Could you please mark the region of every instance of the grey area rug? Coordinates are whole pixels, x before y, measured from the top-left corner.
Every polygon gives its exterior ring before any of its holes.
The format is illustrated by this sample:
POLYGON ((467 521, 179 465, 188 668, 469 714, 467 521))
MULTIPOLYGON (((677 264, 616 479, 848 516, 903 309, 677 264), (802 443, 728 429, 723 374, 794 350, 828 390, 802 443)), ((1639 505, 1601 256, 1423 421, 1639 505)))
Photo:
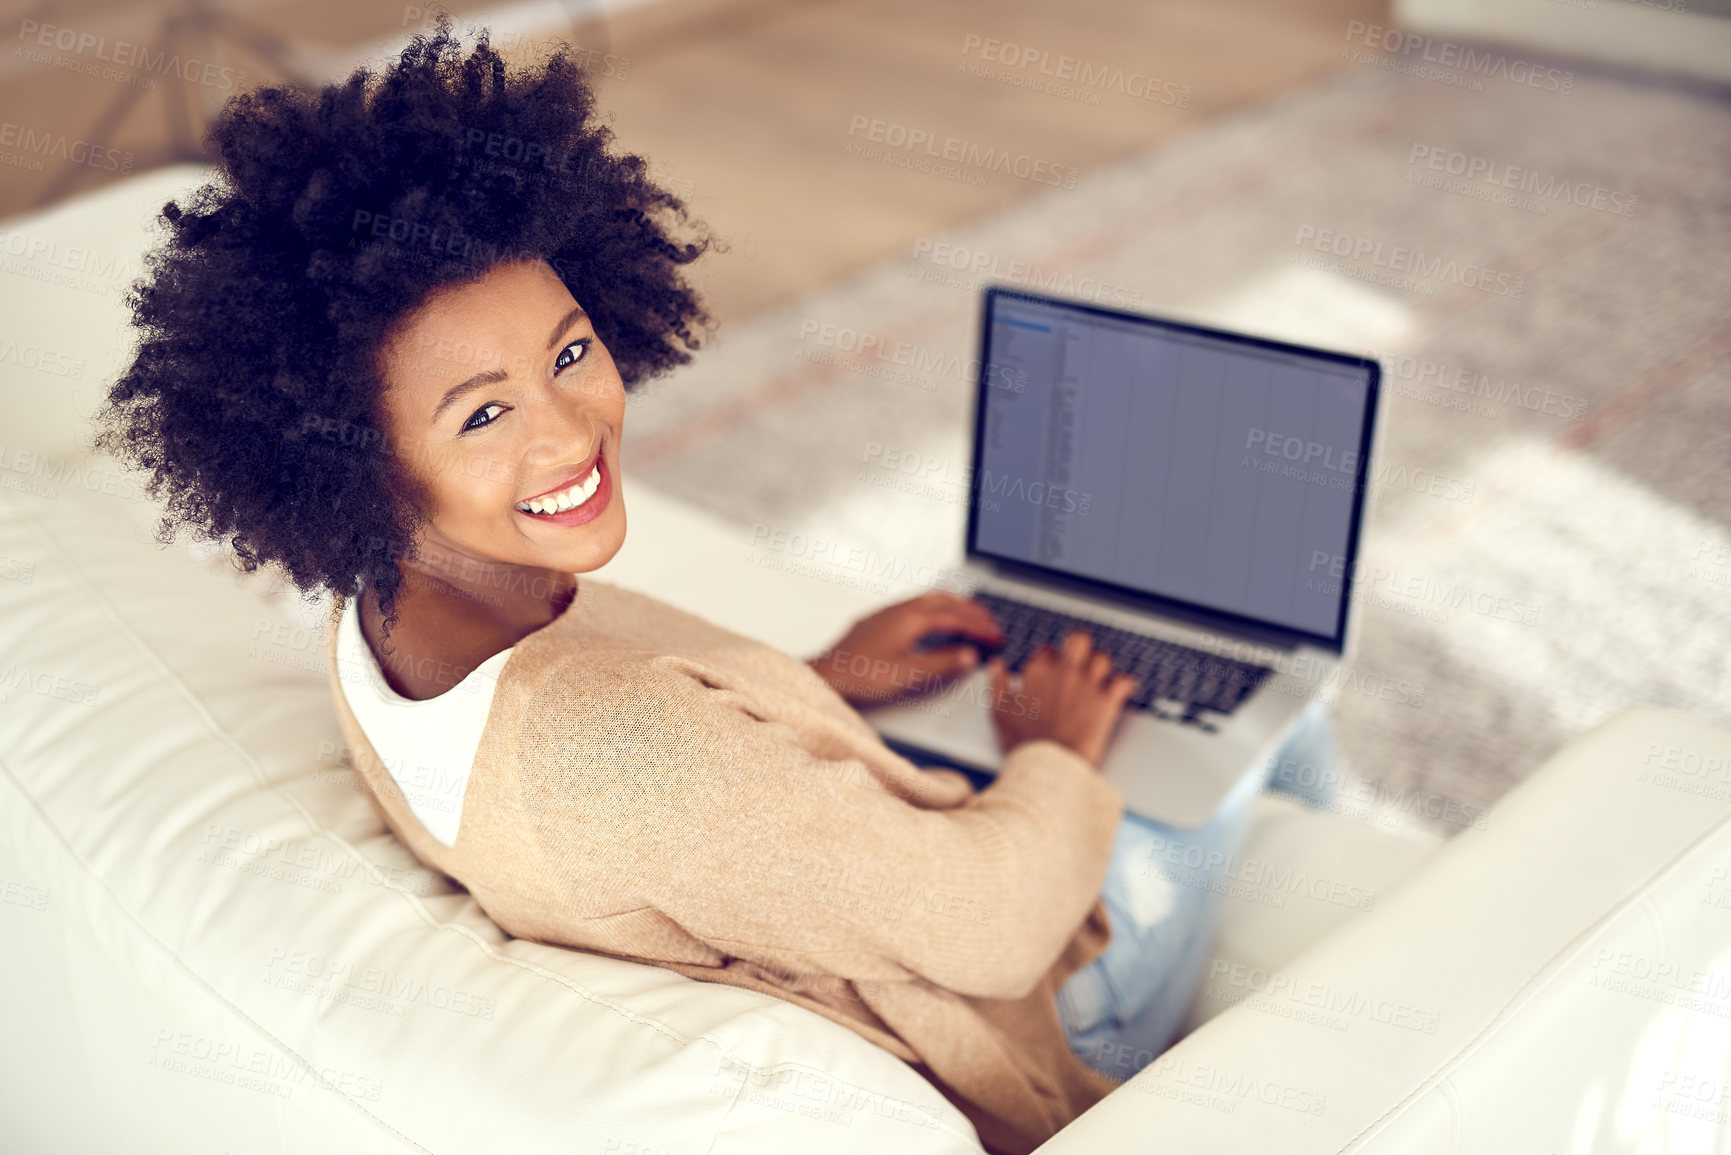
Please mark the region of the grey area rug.
POLYGON ((691 367, 649 384, 631 406, 624 447, 627 471, 739 525, 742 552, 773 530, 825 541, 802 560, 815 580, 867 583, 887 601, 939 584, 960 560, 979 285, 992 280, 1376 355, 1385 363, 1383 419, 1359 578, 1360 644, 1350 677, 1317 693, 1333 701, 1346 764, 1397 808, 1446 834, 1460 830, 1566 740, 1631 704, 1658 703, 1726 724, 1731 717, 1731 107, 1712 96, 1577 72, 1564 92, 1508 82, 1405 76, 1354 60, 1321 84, 1040 196, 1003 215, 915 243, 882 265, 721 333, 691 367))

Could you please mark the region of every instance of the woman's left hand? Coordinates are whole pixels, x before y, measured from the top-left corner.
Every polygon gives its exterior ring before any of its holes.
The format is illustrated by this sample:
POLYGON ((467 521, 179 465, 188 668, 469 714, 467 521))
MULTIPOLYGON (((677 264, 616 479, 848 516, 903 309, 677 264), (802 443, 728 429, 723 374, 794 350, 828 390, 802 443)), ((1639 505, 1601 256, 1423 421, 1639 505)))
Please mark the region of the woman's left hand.
POLYGON ((880 705, 899 698, 918 696, 933 691, 948 679, 969 672, 979 664, 976 648, 963 643, 927 650, 917 648, 918 641, 927 635, 955 633, 978 639, 982 645, 995 646, 1003 641, 1003 632, 988 609, 967 597, 936 591, 893 605, 858 621, 840 641, 809 663, 843 698, 856 705, 880 705))

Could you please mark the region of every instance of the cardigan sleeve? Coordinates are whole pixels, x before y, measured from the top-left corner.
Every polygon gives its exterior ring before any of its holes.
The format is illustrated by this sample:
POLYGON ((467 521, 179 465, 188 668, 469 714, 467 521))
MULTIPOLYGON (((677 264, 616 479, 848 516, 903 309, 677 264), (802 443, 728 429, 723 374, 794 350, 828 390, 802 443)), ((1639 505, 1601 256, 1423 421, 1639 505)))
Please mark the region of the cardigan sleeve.
MULTIPOLYGON (((529 772, 541 780, 559 816, 550 834, 587 843, 586 862, 695 937, 730 956, 860 980, 904 980, 910 973, 956 992, 983 998, 1014 999, 1026 996, 1055 963, 1099 897, 1123 807, 1122 795, 1079 755, 1050 739, 1023 743, 1009 754, 996 781, 951 809, 926 808, 889 787, 858 757, 824 757, 807 748, 792 724, 765 717, 747 693, 724 687, 676 663, 651 661, 536 695, 540 728, 577 736, 574 743, 541 743, 551 757, 529 772)), ((883 756, 916 775, 924 772, 884 748, 883 756)))

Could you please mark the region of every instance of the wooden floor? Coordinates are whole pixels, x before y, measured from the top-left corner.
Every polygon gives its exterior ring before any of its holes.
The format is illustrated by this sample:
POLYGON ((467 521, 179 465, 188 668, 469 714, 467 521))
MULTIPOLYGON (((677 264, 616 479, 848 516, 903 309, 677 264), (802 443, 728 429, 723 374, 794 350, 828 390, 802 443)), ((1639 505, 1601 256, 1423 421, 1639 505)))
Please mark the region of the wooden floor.
MULTIPOLYGON (((597 88, 622 147, 650 157, 654 170, 732 245, 704 260, 697 275, 718 317, 741 319, 902 249, 949 226, 1057 187, 1239 107, 1269 101, 1337 66, 1350 20, 1383 20, 1387 0, 998 0, 658 0, 605 18, 560 24, 560 8, 581 13, 583 0, 546 0, 551 23, 494 38, 511 57, 527 57, 544 35, 561 35, 590 52, 597 88)), ((184 22, 178 42, 161 40, 165 7, 122 0, 45 0, 9 21, 0 77, 0 215, 10 215, 163 163, 195 157, 204 122, 233 92, 282 77, 253 46, 277 37, 286 48, 277 57, 319 82, 343 75, 360 55, 415 30, 419 8, 380 0, 232 0, 222 26, 184 22), (151 63, 160 45, 179 52, 191 80, 151 63)), ((451 4, 460 20, 492 8, 451 4)))

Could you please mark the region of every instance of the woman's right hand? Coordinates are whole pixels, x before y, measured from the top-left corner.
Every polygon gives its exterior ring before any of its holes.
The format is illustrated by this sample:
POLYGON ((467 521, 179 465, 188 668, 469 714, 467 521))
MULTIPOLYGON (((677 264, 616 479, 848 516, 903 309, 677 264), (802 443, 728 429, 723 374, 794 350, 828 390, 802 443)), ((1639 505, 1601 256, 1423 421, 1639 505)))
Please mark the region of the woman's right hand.
POLYGON ((1064 638, 1061 653, 1043 645, 1027 658, 1019 675, 1019 687, 1011 688, 1011 675, 1002 660, 995 657, 987 663, 994 695, 993 719, 1003 750, 1007 754, 1022 742, 1045 738, 1069 747, 1098 768, 1125 703, 1139 683, 1130 674, 1113 671, 1110 655, 1094 649, 1091 637, 1083 630, 1075 629, 1064 638))

